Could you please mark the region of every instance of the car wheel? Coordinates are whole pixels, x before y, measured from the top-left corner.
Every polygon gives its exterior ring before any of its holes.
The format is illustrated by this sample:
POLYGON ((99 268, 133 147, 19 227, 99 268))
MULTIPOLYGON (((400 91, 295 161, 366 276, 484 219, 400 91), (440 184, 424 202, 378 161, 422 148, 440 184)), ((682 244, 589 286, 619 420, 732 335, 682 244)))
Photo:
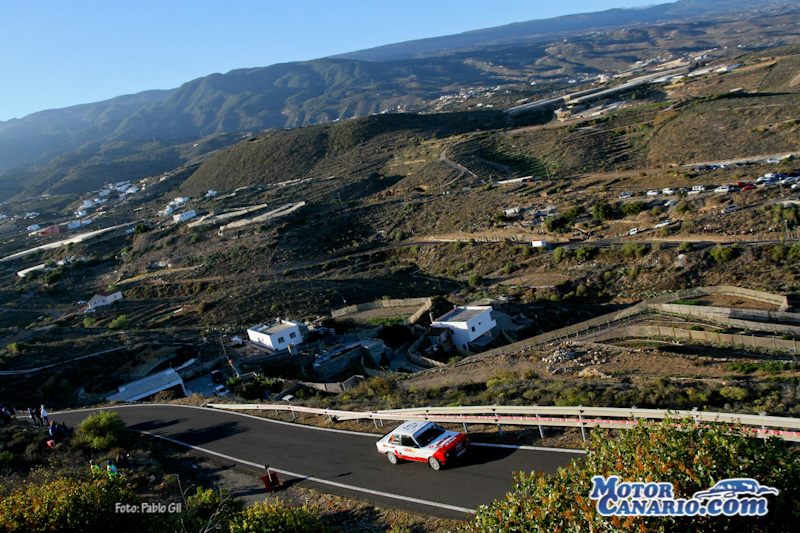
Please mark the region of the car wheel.
POLYGON ((432 469, 437 471, 441 469, 441 464, 438 459, 434 457, 430 457, 428 460, 429 465, 432 469))
POLYGON ((387 454, 388 459, 391 464, 396 465, 400 462, 399 461, 396 455, 390 452, 390 453, 387 454))

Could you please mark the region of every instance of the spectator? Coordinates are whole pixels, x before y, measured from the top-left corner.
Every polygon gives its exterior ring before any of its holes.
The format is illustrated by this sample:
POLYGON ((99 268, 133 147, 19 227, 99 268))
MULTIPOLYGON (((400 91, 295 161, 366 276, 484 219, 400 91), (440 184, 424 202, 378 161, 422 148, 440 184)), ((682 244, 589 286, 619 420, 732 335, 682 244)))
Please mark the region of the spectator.
POLYGON ((11 424, 11 416, 10 412, 6 409, 4 407, 0 406, 0 419, 3 423, 3 425, 7 425, 11 424))
POLYGON ((108 460, 107 463, 107 471, 109 478, 113 479, 117 477, 118 475, 117 468, 114 464, 112 460, 108 460))
POLYGON ((40 417, 46 425, 42 426, 44 427, 48 427, 49 425, 48 413, 47 412, 43 403, 40 407, 40 417))
POLYGON ((132 469, 132 464, 130 460, 130 454, 120 452, 116 458, 116 464, 117 468, 122 469, 132 469))
POLYGON ((102 475, 102 470, 100 466, 96 464, 94 460, 92 458, 89 462, 90 467, 90 471, 92 475, 102 475))
POLYGON ((66 437, 66 432, 54 421, 50 423, 48 431, 53 438, 56 442, 60 442, 62 440, 66 437))
POLYGON ((34 408, 29 407, 28 410, 29 416, 33 423, 34 423, 35 427, 41 427, 41 420, 38 413, 38 410, 32 409, 34 408))

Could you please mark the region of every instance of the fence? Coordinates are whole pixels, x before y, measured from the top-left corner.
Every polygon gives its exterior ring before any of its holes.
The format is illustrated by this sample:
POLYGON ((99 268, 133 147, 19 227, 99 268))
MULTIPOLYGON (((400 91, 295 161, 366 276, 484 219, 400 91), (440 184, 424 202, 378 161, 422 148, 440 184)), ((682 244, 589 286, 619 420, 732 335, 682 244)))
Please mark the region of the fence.
POLYGON ((419 366, 430 368, 433 367, 444 367, 448 364, 438 361, 416 354, 409 352, 407 355, 407 359, 411 362, 419 366))
MULTIPOLYGON (((662 304, 666 304, 676 300, 718 294, 727 294, 739 296, 776 305, 781 309, 788 309, 788 301, 786 296, 729 286, 719 286, 715 287, 700 287, 678 291, 643 301, 623 310, 601 316, 563 328, 555 330, 478 354, 482 357, 500 355, 523 351, 541 345, 565 340, 571 337, 576 337, 582 333, 603 327, 610 328, 612 324, 644 313, 651 312, 662 304)), ((774 317, 781 315, 795 315, 791 313, 771 312, 774 317)), ((680 306, 693 310, 697 310, 697 306, 680 306)), ((759 325, 760 330, 766 325, 759 325)), ((714 318, 720 318, 718 313, 714 318)))
POLYGON ((674 411, 657 409, 541 406, 480 406, 458 407, 431 407, 363 412, 323 409, 281 404, 207 404, 207 407, 228 410, 248 410, 290 412, 294 418, 300 413, 327 416, 330 421, 347 420, 373 420, 375 427, 383 426, 383 421, 404 421, 416 419, 440 423, 463 424, 466 431, 470 424, 497 425, 502 434, 502 425, 523 426, 580 427, 585 441, 587 428, 629 429, 642 420, 661 421, 668 418, 675 419, 690 418, 699 423, 711 423, 736 424, 744 426, 755 436, 765 437, 774 436, 789 441, 800 442, 800 419, 781 417, 697 411, 674 411))
POLYGON ((431 298, 427 297, 419 298, 397 299, 382 300, 352 305, 338 309, 331 310, 331 314, 332 318, 338 318, 353 313, 381 308, 404 307, 409 307, 415 305, 423 305, 428 306, 423 310, 416 311, 423 313, 429 309, 432 304, 431 298))

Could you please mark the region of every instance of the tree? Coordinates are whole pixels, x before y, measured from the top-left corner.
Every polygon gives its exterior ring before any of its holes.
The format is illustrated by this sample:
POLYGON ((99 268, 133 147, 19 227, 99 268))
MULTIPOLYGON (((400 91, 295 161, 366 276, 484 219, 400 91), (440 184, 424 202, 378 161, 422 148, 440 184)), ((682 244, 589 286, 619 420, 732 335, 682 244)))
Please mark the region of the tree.
POLYGON ((673 531, 711 532, 724 531, 780 532, 800 530, 800 507, 796 503, 800 497, 800 454, 777 437, 766 440, 751 437, 743 428, 720 425, 701 426, 689 420, 667 420, 662 424, 642 422, 613 439, 609 430, 594 430, 585 460, 573 462, 553 475, 518 473, 514 487, 504 500, 479 507, 475 520, 462 527, 461 532, 607 532, 630 531, 642 532, 673 531), (768 497, 768 515, 759 517, 656 517, 603 517, 595 510, 595 502, 589 499, 593 476, 619 476, 621 481, 656 481, 673 483, 676 498, 690 498, 695 492, 707 489, 725 478, 754 478, 764 485, 777 488, 780 494, 768 497))
POLYGON ((604 221, 609 219, 613 212, 613 207, 606 201, 602 200, 594 204, 592 211, 594 218, 600 221, 604 221))
POLYGON ((482 285, 484 281, 483 277, 476 273, 474 273, 468 278, 468 283, 470 287, 476 287, 482 285))
POLYGON ((638 214, 642 212, 647 207, 645 203, 640 201, 626 203, 621 206, 622 213, 626 216, 633 216, 638 214))

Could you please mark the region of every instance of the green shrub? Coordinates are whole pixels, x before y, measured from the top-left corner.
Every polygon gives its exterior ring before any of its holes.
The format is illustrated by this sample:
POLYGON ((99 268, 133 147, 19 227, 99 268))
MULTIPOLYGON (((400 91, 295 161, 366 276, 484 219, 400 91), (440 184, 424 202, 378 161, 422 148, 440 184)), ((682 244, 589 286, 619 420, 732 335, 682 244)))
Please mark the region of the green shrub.
POLYGON ((649 248, 646 244, 627 243, 622 246, 621 251, 624 257, 631 259, 640 259, 647 255, 649 248))
POLYGON ((126 315, 121 315, 113 319, 109 325, 109 329, 124 329, 129 326, 130 322, 126 315))
POLYGON ((613 210, 612 206, 608 202, 604 201, 599 201, 593 205, 592 212, 594 218, 600 221, 608 220, 612 216, 613 210))
POLYGON ((554 250, 553 257, 555 263, 559 263, 569 257, 569 250, 564 247, 558 247, 554 250))
POLYGON ((485 282, 484 281, 483 277, 476 273, 473 273, 469 278, 468 283, 470 287, 476 287, 481 285, 485 282))
POLYGON ((89 328, 95 325, 96 321, 96 319, 90 317, 86 317, 83 321, 83 325, 85 328, 89 328))
POLYGON ((637 215, 646 209, 646 203, 639 201, 626 203, 621 206, 622 213, 626 216, 633 216, 637 215))
POLYGON ((83 479, 70 476, 64 476, 42 482, 28 481, 0 501, 0 530, 12 532, 77 531, 113 531, 118 533, 147 531, 155 526, 150 516, 142 514, 126 514, 123 519, 115 510, 117 504, 138 505, 141 500, 123 480, 102 477, 83 479))
POLYGON ((305 505, 297 507, 286 505, 281 499, 273 502, 260 502, 233 516, 230 522, 230 533, 281 533, 285 532, 306 533, 323 533, 332 532, 333 529, 325 525, 321 520, 319 510, 316 506, 305 505))
POLYGON ((690 252, 694 249, 692 243, 688 242, 682 242, 679 247, 679 251, 684 253, 686 252, 690 252))
POLYGON ((738 250, 735 246, 724 247, 718 244, 709 251, 709 255, 713 258, 715 262, 719 263, 723 263, 731 260, 737 256, 738 250))
POLYGON ((118 446, 123 447, 129 440, 129 436, 125 428, 125 424, 119 414, 113 411, 107 411, 103 410, 96 414, 89 416, 81 422, 78 432, 78 440, 93 449, 100 450, 107 450, 118 446))
POLYGON ((800 454, 781 440, 752 438, 746 430, 725 425, 700 426, 690 420, 672 421, 668 419, 663 424, 641 423, 613 438, 609 430, 593 430, 587 456, 562 469, 555 475, 517 473, 512 491, 505 498, 480 507, 473 521, 461 527, 461 532, 584 532, 635 532, 676 531, 708 532, 737 531, 789 531, 800 521, 800 507, 795 504, 800 496, 800 454), (589 497, 592 487, 592 476, 619 476, 622 481, 669 481, 673 483, 676 498, 688 498, 697 491, 707 489, 723 478, 755 477, 762 485, 776 487, 780 494, 769 498, 769 514, 759 517, 659 517, 655 516, 618 518, 600 516, 589 497))
POLYGON ((577 249, 575 254, 578 261, 583 262, 589 260, 596 255, 597 251, 595 247, 587 245, 583 245, 577 249))

